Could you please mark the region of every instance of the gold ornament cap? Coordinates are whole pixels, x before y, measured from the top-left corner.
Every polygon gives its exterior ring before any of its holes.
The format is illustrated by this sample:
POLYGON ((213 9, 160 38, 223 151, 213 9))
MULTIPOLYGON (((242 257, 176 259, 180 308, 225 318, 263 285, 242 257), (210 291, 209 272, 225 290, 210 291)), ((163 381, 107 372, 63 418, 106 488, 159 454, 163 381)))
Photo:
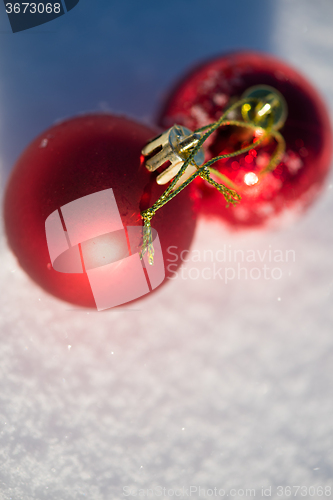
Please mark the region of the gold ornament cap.
MULTIPOLYGON (((161 173, 157 176, 156 180, 158 184, 163 185, 167 183, 176 176, 193 149, 198 143, 203 134, 193 132, 189 129, 180 125, 175 125, 149 142, 142 150, 142 155, 146 157, 145 165, 149 172, 153 172, 168 162, 169 166, 161 173)), ((201 147, 192 160, 195 164, 189 165, 184 173, 179 180, 179 185, 196 171, 196 166, 202 165, 204 161, 204 152, 201 147)))
POLYGON ((249 99, 249 103, 242 104, 241 113, 245 122, 251 122, 266 129, 269 128, 276 130, 280 129, 284 124, 288 113, 288 109, 286 101, 282 94, 276 89, 267 85, 257 85, 247 89, 242 95, 242 99, 249 99), (253 100, 259 100, 256 104, 253 100))

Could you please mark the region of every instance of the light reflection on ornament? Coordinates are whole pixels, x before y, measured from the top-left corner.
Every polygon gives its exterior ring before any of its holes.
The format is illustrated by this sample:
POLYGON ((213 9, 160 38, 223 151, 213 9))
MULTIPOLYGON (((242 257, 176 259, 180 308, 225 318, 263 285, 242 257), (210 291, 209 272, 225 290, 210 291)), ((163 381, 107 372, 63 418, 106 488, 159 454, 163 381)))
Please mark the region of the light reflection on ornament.
POLYGON ((244 181, 246 185, 251 186, 255 185, 258 181, 258 176, 253 172, 247 172, 244 177, 244 181))
POLYGON ((255 137, 261 137, 264 133, 263 129, 258 129, 260 128, 256 129, 255 134, 254 132, 255 137))
POLYGON ((269 111, 270 111, 271 107, 272 106, 268 103, 266 103, 261 110, 258 111, 258 114, 260 117, 264 115, 269 111))
POLYGON ((94 269, 117 261, 121 261, 129 256, 129 251, 125 231, 121 230, 119 231, 115 231, 111 233, 105 234, 81 243, 81 245, 85 269, 94 269))

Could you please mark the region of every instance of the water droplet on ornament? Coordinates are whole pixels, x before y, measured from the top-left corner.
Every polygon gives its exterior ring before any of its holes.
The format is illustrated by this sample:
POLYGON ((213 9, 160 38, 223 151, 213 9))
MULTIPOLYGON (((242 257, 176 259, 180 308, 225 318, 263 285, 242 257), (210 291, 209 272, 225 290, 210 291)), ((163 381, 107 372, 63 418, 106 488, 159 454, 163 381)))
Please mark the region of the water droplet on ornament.
POLYGON ((48 144, 48 139, 46 138, 44 138, 41 142, 39 146, 41 148, 45 148, 48 144))
MULTIPOLYGON (((255 185, 258 181, 258 179, 257 175, 253 172, 249 172, 245 174, 244 179, 245 184, 249 186, 255 185)), ((251 156, 251 160, 252 162, 252 158, 251 156)))
POLYGON ((307 154, 309 154, 307 149, 305 147, 301 147, 303 148, 300 148, 299 152, 302 157, 305 157, 309 155, 307 154))
POLYGON ((261 137, 263 135, 264 131, 265 130, 260 129, 256 129, 255 134, 254 132, 255 137, 261 137))
POLYGON ((269 154, 265 152, 260 152, 257 157, 256 160, 256 165, 263 168, 267 166, 269 164, 270 158, 269 154))
POLYGON ((222 93, 218 93, 213 95, 213 99, 214 103, 220 106, 224 107, 227 103, 229 99, 227 95, 222 93))
MULTIPOLYGON (((299 156, 292 151, 287 152, 289 153, 285 153, 283 160, 288 169, 291 174, 295 175, 303 166, 303 162, 299 156)), ((304 149, 306 148, 302 148, 300 149, 304 149)))

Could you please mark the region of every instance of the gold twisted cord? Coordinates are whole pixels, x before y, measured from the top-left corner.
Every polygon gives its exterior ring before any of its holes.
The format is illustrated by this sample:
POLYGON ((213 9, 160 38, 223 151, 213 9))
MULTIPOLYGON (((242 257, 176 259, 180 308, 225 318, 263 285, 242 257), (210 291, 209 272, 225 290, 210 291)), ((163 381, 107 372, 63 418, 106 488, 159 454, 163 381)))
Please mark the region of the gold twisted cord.
POLYGON ((228 120, 227 117, 231 112, 242 106, 251 102, 259 102, 258 98, 246 98, 235 103, 226 110, 217 121, 195 130, 195 133, 205 132, 193 148, 177 174, 173 179, 167 188, 157 201, 149 208, 141 213, 144 224, 143 242, 140 257, 142 259, 145 253, 148 252, 148 261, 151 266, 154 260, 154 252, 151 229, 151 221, 156 212, 192 182, 198 175, 219 190, 226 199, 227 205, 237 203, 241 200, 241 196, 236 192, 237 186, 233 183, 225 176, 210 166, 219 160, 237 156, 247 152, 258 147, 267 137, 271 136, 277 141, 277 146, 268 165, 258 174, 261 176, 273 170, 281 160, 285 150, 285 141, 282 135, 271 127, 273 116, 268 127, 263 128, 254 123, 246 122, 235 120, 228 120), (229 125, 248 128, 257 132, 260 131, 260 136, 248 146, 233 152, 217 156, 213 158, 199 167, 195 162, 194 158, 207 138, 220 127, 229 125), (189 165, 194 165, 197 170, 177 188, 173 189, 189 165), (217 176, 224 182, 219 184, 211 178, 210 174, 217 176), (227 184, 232 187, 226 187, 227 184))
POLYGON ((277 146, 274 152, 268 165, 258 173, 261 177, 269 172, 273 171, 276 167, 281 161, 285 152, 286 146, 285 141, 282 135, 276 130, 271 130, 270 135, 276 140, 277 144, 277 146))

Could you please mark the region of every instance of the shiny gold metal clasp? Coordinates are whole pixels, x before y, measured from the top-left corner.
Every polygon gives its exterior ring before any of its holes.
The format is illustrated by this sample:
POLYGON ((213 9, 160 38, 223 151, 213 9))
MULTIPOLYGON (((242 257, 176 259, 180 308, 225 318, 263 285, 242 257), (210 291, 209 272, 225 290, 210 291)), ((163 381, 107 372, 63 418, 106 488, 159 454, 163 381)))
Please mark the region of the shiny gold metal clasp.
MULTIPOLYGON (((193 149, 198 143, 202 134, 193 132, 187 128, 179 125, 175 125, 168 130, 148 143, 142 150, 142 155, 146 157, 145 164, 146 168, 151 172, 153 172, 166 163, 170 164, 164 171, 157 176, 156 180, 158 184, 162 185, 168 182, 176 176, 193 149)), ((190 164, 175 186, 174 189, 192 175, 196 170, 196 166, 202 165, 204 161, 204 152, 201 147, 193 159, 193 163, 190 164)))

